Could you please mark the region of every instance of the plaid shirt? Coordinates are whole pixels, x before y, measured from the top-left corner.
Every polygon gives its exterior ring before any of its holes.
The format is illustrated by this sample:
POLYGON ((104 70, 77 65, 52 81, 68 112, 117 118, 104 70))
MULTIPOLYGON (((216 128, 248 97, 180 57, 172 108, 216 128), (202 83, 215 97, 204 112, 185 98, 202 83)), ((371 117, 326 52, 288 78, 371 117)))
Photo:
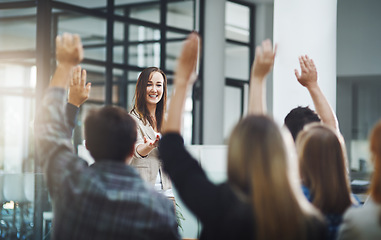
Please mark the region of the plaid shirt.
POLYGON ((39 114, 36 119, 35 131, 36 139, 36 150, 37 156, 44 169, 50 194, 52 198, 54 215, 52 239, 179 239, 176 220, 172 202, 167 199, 145 183, 139 176, 135 169, 123 163, 107 160, 96 163, 89 167, 85 161, 73 153, 73 146, 71 142, 72 130, 77 109, 73 106, 67 106, 65 115, 65 90, 60 88, 49 88, 42 104, 39 114))

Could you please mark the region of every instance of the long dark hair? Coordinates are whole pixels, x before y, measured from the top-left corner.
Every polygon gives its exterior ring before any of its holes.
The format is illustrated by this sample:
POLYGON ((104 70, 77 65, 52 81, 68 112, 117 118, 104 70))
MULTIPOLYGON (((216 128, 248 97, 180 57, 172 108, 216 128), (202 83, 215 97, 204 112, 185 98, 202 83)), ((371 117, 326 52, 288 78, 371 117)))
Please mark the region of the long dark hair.
POLYGON ((148 67, 141 72, 138 79, 136 86, 134 98, 135 102, 131 112, 135 112, 143 122, 145 125, 148 121, 151 126, 155 126, 155 124, 150 116, 150 113, 148 109, 146 104, 147 86, 148 81, 151 79, 154 72, 158 72, 162 75, 164 80, 163 85, 163 94, 161 100, 157 103, 155 115, 156 119, 156 128, 160 133, 164 118, 164 114, 166 110, 167 90, 167 78, 164 72, 160 69, 156 67, 148 67))
POLYGON ((312 123, 305 127, 305 129, 298 135, 296 144, 299 152, 299 168, 301 177, 303 182, 310 190, 313 197, 312 203, 325 214, 343 214, 352 203, 350 186, 346 168, 346 157, 345 144, 334 130, 327 126, 317 123, 312 123))

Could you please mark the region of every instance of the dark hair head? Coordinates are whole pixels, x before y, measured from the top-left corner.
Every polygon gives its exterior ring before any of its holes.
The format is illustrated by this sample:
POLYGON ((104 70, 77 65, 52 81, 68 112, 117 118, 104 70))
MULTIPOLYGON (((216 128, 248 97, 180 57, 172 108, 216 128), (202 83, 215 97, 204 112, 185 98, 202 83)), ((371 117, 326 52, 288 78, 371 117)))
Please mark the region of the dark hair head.
POLYGON ((301 131, 306 124, 314 122, 319 122, 321 121, 318 115, 312 110, 307 106, 308 107, 303 107, 299 106, 299 107, 292 109, 289 114, 285 117, 285 121, 284 122, 285 124, 288 128, 291 133, 294 140, 295 141, 299 132, 301 131))
POLYGON ((135 122, 124 108, 107 106, 102 108, 90 110, 85 120, 85 131, 86 145, 90 153, 96 161, 103 160, 112 160, 124 162, 128 155, 132 154, 137 137, 137 130, 135 122))
POLYGON ((141 72, 138 78, 135 91, 134 100, 135 98, 135 104, 131 110, 136 112, 142 120, 145 125, 147 120, 152 126, 156 125, 159 132, 160 132, 164 117, 165 110, 166 106, 167 94, 167 78, 164 72, 160 69, 156 67, 148 67, 141 72), (161 100, 157 103, 155 116, 157 121, 156 124, 153 123, 146 103, 147 89, 147 85, 149 80, 151 79, 154 72, 158 72, 162 75, 164 80, 163 85, 163 94, 161 100))

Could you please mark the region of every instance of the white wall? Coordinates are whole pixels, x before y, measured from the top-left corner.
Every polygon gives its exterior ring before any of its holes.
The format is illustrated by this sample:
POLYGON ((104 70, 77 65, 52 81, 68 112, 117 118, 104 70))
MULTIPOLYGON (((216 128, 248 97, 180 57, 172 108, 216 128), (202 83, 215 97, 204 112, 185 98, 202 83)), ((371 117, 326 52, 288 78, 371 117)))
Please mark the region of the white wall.
POLYGON ((313 107, 313 103, 307 90, 297 82, 294 72, 294 68, 300 70, 298 56, 308 54, 314 61, 318 71, 319 85, 333 109, 335 109, 336 101, 336 12, 337 2, 333 0, 308 1, 304 0, 275 0, 274 7, 274 41, 277 45, 277 55, 274 62, 273 79, 273 112, 274 118, 278 123, 283 124, 283 120, 290 110, 298 106, 309 106, 313 107))

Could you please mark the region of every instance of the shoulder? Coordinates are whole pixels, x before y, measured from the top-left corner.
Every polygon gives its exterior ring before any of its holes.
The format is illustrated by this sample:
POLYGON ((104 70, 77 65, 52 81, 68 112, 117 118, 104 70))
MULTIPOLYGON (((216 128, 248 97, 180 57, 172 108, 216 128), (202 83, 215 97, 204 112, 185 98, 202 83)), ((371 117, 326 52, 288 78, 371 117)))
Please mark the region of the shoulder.
POLYGON ((359 207, 355 206, 349 208, 344 215, 344 220, 358 221, 362 221, 365 217, 366 219, 373 218, 377 218, 380 212, 381 208, 381 204, 379 204, 375 203, 371 198, 365 205, 359 207))
POLYGON ((137 123, 138 127, 144 126, 144 123, 141 117, 133 110, 131 110, 129 114, 135 121, 137 123))
POLYGON ((141 119, 137 112, 133 109, 133 111, 132 109, 129 113, 129 115, 135 119, 136 120, 141 120, 141 119))
POLYGON ((373 236, 380 236, 381 232, 381 228, 378 223, 379 216, 381 209, 381 204, 376 204, 371 199, 369 203, 361 207, 352 207, 345 213, 343 218, 343 222, 339 230, 339 239, 374 239, 373 236))

